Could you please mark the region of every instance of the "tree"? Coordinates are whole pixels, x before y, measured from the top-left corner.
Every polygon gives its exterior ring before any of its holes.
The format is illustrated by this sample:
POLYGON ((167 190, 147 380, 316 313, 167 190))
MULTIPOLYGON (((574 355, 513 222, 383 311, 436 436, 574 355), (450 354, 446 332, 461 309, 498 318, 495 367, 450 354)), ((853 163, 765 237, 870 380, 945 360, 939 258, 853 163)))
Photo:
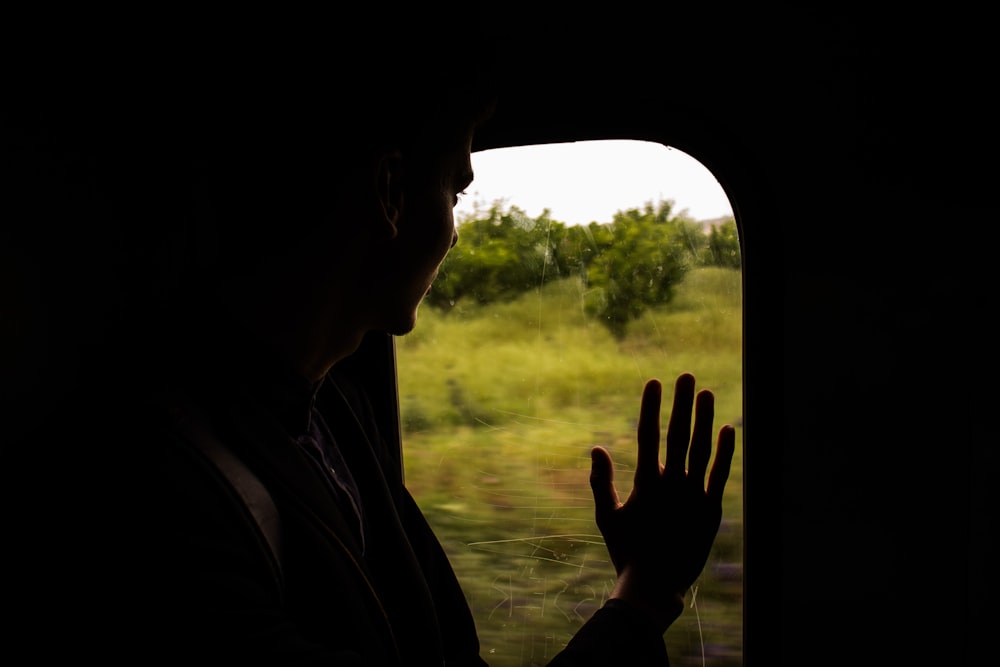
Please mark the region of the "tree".
POLYGON ((673 202, 665 201, 655 208, 649 203, 643 210, 631 209, 617 213, 610 225, 591 224, 589 229, 595 250, 587 268, 588 298, 585 306, 588 313, 594 315, 618 339, 624 338, 628 323, 639 317, 651 306, 666 304, 672 299, 675 286, 682 281, 691 264, 698 246, 691 243, 696 237, 690 221, 685 218, 670 216, 673 202))
POLYGON ((465 298, 481 304, 510 300, 531 289, 537 288, 550 280, 566 276, 567 265, 560 266, 556 250, 566 233, 565 224, 549 219, 547 209, 537 218, 531 219, 522 210, 512 206, 505 211, 496 202, 484 216, 464 220, 458 226, 460 242, 449 253, 442 265, 432 290, 428 295, 426 303, 447 312, 465 298))
POLYGON ((737 268, 741 268, 741 253, 737 227, 734 219, 723 222, 720 226, 712 225, 708 237, 708 242, 701 255, 701 261, 703 265, 737 268))

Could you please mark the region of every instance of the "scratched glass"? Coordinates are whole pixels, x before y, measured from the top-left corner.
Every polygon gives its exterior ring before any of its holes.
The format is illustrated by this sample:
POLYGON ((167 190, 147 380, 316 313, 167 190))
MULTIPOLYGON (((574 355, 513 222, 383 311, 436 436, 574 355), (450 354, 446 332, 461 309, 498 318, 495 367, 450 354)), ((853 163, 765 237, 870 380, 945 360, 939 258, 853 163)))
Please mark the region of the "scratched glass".
MULTIPOLYGON (((691 220, 673 203, 665 218, 682 221, 673 226, 688 235, 686 270, 671 295, 652 299, 619 332, 607 325, 610 286, 574 252, 609 252, 596 237, 573 247, 567 225, 554 216, 519 211, 517 201, 485 202, 459 220, 460 244, 442 268, 441 276, 420 310, 416 330, 396 341, 406 482, 448 552, 474 612, 485 659, 494 667, 542 664, 562 648, 584 621, 606 600, 614 583, 614 571, 593 518, 593 502, 588 482, 591 446, 602 445, 612 452, 620 495, 627 497, 635 461, 635 432, 641 388, 650 376, 664 380, 664 428, 675 375, 688 370, 716 395, 716 426, 729 422, 737 426, 737 452, 725 500, 723 524, 705 572, 686 597, 688 608, 665 635, 673 664, 742 665, 742 311, 739 257, 712 262, 709 239, 733 219, 691 220), (499 284, 456 287, 457 275, 479 272, 499 284), (528 279, 510 267, 533 269, 528 279)), ((666 182, 648 197, 655 215, 672 183, 666 182)), ((641 219, 650 211, 634 202, 623 202, 621 212, 633 210, 632 218, 641 219)), ((620 254, 628 261, 641 261, 642 245, 620 254)), ((537 168, 540 157, 525 147, 523 156, 537 168)), ((554 179, 565 172, 554 164, 545 171, 554 179)), ((604 152, 593 170, 609 167, 604 152)), ((608 259, 605 267, 629 273, 608 259)), ((683 191, 665 199, 683 201, 683 191)), ((672 244, 675 232, 658 240, 672 244)), ((595 220, 605 230, 611 220, 595 220)))

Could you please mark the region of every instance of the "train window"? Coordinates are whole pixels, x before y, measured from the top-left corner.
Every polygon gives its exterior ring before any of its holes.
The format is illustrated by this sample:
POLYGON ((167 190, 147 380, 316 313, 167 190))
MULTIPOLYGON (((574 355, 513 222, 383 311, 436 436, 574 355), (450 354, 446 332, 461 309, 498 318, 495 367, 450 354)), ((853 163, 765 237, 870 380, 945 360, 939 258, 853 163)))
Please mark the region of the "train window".
POLYGON ((618 491, 627 494, 635 461, 635 432, 641 388, 650 376, 664 380, 664 428, 674 376, 688 370, 717 396, 716 429, 725 421, 737 426, 737 452, 725 501, 723 524, 705 572, 687 597, 689 608, 666 634, 668 649, 679 665, 683 655, 717 664, 742 664, 742 279, 740 249, 732 208, 721 187, 703 165, 683 152, 652 142, 601 141, 480 151, 472 156, 476 180, 455 212, 460 236, 419 313, 417 329, 395 341, 406 482, 450 555, 476 617, 484 657, 493 665, 541 664, 559 650, 610 593, 615 575, 595 524, 589 483, 590 447, 601 443, 615 457, 618 491), (542 187, 539 195, 523 188, 526 183, 542 187))

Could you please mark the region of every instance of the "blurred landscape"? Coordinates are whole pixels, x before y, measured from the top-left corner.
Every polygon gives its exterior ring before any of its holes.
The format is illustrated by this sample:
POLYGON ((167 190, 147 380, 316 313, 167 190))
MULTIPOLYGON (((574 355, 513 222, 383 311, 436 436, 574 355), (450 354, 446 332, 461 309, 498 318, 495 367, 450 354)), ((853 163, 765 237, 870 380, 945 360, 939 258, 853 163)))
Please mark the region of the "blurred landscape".
POLYGON ((723 525, 706 569, 686 600, 689 607, 665 635, 673 664, 742 665, 742 290, 740 269, 700 265, 687 271, 667 302, 647 308, 617 337, 586 309, 588 282, 577 275, 550 280, 509 300, 483 304, 468 300, 444 309, 422 305, 415 331, 396 340, 406 482, 448 552, 475 614, 484 656, 494 666, 545 664, 606 599, 614 583, 614 572, 593 518, 593 502, 589 486, 590 448, 600 443, 615 459, 618 493, 627 498, 635 459, 635 430, 642 385, 653 376, 664 381, 663 429, 667 420, 675 375, 688 371, 716 395, 716 431, 724 422, 737 426, 737 452, 725 498, 723 525))

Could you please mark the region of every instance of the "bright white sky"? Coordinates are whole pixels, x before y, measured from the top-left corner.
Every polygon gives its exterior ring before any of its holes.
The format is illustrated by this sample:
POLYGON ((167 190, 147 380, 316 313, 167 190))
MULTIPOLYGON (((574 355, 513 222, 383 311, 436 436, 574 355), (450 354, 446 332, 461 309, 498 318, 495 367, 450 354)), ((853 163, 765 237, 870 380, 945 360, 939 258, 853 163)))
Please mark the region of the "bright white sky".
POLYGON ((651 142, 608 140, 508 148, 477 152, 471 156, 475 179, 455 209, 456 222, 475 211, 476 205, 486 211, 495 200, 504 199, 504 208, 513 205, 523 210, 531 217, 537 217, 546 208, 550 209, 552 219, 569 224, 586 224, 592 221, 610 222, 615 212, 669 199, 675 201, 674 214, 687 210, 687 216, 698 221, 733 215, 731 205, 720 184, 702 164, 684 152, 651 142))

